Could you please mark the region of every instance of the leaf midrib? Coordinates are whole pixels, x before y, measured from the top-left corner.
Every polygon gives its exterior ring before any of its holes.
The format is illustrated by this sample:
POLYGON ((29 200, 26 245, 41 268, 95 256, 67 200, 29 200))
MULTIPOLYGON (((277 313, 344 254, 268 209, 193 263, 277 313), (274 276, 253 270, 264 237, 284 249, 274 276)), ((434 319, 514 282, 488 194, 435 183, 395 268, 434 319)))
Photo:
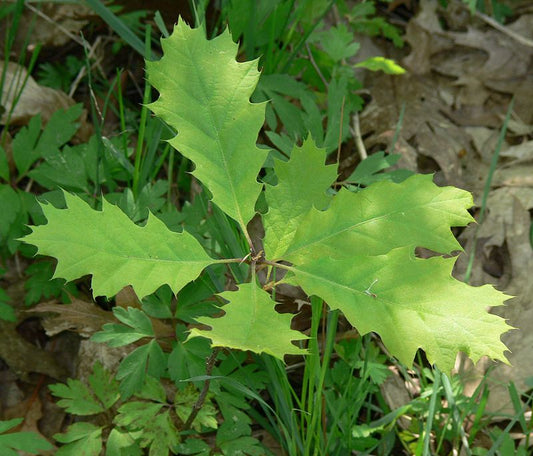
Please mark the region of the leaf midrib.
MULTIPOLYGON (((287 258, 299 251, 310 247, 316 244, 326 241, 331 238, 341 234, 345 232, 353 230, 365 224, 385 218, 405 211, 396 210, 380 216, 371 218, 349 226, 349 227, 334 232, 326 235, 314 241, 305 244, 297 248, 292 250, 289 248, 285 253, 287 258)), ((440 200, 437 202, 432 202, 425 204, 419 204, 414 206, 410 206, 408 210, 411 211, 418 208, 430 206, 434 204, 455 201, 459 201, 456 199, 451 199, 447 200, 440 200)), ((315 210, 322 213, 328 211, 318 211, 317 209, 313 208, 315 210)), ((443 238, 442 239, 447 242, 447 239, 443 238)), ((463 225, 453 225, 456 226, 465 226, 463 225)), ((432 210, 440 210, 435 208, 432 210)), ((445 211, 441 210, 439 211, 443 212, 445 211)))
MULTIPOLYGON (((103 254, 116 257, 120 257, 126 259, 133 259, 138 261, 155 262, 182 263, 192 263, 197 264, 205 263, 212 264, 225 263, 225 260, 208 259, 204 260, 185 260, 181 259, 177 260, 172 260, 156 258, 148 258, 131 255, 127 255, 118 253, 111 253, 107 250, 95 248, 91 249, 96 253, 103 254)), ((55 244, 68 244, 68 246, 77 245, 85 247, 88 245, 68 240, 47 239, 45 238, 39 237, 38 241, 42 241, 55 244)), ((47 250, 43 248, 39 248, 39 253, 47 250)))
MULTIPOLYGON (((237 214, 237 221, 243 230, 244 232, 246 229, 246 225, 242 214, 233 180, 229 170, 228 164, 220 138, 219 130, 216 128, 214 120, 214 115, 212 111, 212 104, 208 102, 206 110, 209 116, 211 125, 213 130, 216 134, 215 140, 218 145, 218 147, 222 161, 225 174, 229 183, 230 189, 233 199, 233 204, 237 214)), ((202 73, 203 69, 201 65, 199 66, 189 46, 188 48, 189 56, 195 68, 195 71, 198 76, 198 79, 203 89, 204 98, 210 99, 206 96, 209 92, 205 90, 206 86, 202 73)), ((232 105, 237 90, 235 88, 231 94, 231 101, 230 105, 232 105)), ((238 87, 246 75, 242 75, 240 83, 235 87, 238 87)))

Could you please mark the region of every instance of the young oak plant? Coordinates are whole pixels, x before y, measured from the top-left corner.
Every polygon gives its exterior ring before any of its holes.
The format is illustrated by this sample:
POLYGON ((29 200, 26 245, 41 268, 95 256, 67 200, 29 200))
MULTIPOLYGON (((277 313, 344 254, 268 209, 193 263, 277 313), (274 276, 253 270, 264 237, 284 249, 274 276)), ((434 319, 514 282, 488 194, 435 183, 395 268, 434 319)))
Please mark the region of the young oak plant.
MULTIPOLYGON (((188 338, 209 337, 213 346, 267 353, 281 359, 288 354, 306 354, 306 350, 292 343, 308 338, 290 327, 291 314, 279 314, 269 293, 260 284, 255 270, 260 266, 285 270, 279 281, 299 286, 308 294, 322 297, 332 309, 339 309, 361 334, 377 332, 392 355, 409 366, 419 348, 424 350, 429 361, 445 371, 452 370, 457 352, 462 351, 476 362, 483 355, 506 362, 501 335, 510 328, 502 318, 487 312, 486 307, 499 306, 509 297, 490 286, 472 287, 450 276, 456 257, 437 256, 427 259, 416 258, 415 247, 422 247, 447 256, 461 248, 450 227, 465 226, 473 220, 467 210, 473 203, 470 193, 456 188, 435 186, 430 175, 415 175, 399 183, 380 181, 357 193, 342 188, 335 196, 327 192, 337 175, 334 165, 325 165, 325 151, 316 147, 311 138, 293 150, 289 161, 274 160, 277 185, 265 185, 268 212, 261 215, 265 230, 264 253, 254 251, 247 225, 256 213, 255 205, 264 187, 256 180, 268 154, 255 143, 264 121, 265 103, 249 102, 260 76, 256 61, 236 62, 237 47, 228 31, 209 41, 202 29, 192 29, 180 20, 171 36, 161 41, 164 54, 160 61, 146 63, 149 82, 160 92, 159 99, 150 105, 151 110, 179 132, 169 143, 195 164, 194 176, 212 193, 212 202, 237 222, 250 246, 251 282, 238 284, 238 290, 222 292, 224 316, 216 318, 202 317, 197 320, 211 329, 192 328, 188 338)), ((175 294, 210 265, 242 261, 244 259, 212 259, 189 232, 171 232, 162 221, 150 214, 144 227, 134 224, 121 210, 104 199, 101 212, 94 210, 79 198, 65 192, 66 210, 42 205, 48 224, 34 227, 24 240, 38 247, 38 253, 58 258, 55 277, 72 280, 91 273, 93 295, 111 297, 130 284, 141 299, 166 283, 175 294)))

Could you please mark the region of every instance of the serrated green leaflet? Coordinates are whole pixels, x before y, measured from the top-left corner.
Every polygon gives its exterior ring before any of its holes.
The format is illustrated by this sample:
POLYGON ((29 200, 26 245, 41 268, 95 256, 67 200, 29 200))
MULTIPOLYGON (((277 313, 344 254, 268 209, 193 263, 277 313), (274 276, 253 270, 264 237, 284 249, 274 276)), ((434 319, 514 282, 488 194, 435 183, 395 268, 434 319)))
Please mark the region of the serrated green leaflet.
POLYGON ((267 258, 274 260, 282 257, 291 243, 302 217, 313 207, 324 210, 330 199, 325 193, 335 179, 337 174, 335 165, 325 165, 325 150, 317 148, 313 140, 308 138, 301 147, 295 147, 291 154, 291 159, 287 162, 275 160, 275 170, 279 182, 277 186, 266 186, 266 198, 270 209, 263 217, 265 229, 264 247, 267 258), (314 178, 308 179, 308 175, 314 178))
POLYGON ((291 245, 285 255, 285 259, 297 264, 313 258, 330 257, 339 259, 359 255, 379 255, 401 246, 423 247, 442 253, 449 253, 455 250, 463 250, 451 232, 450 226, 465 226, 473 220, 467 209, 473 205, 471 193, 452 187, 438 187, 432 181, 432 175, 415 175, 400 183, 379 182, 358 193, 352 193, 343 189, 336 195, 327 211, 311 210, 302 220, 291 245))
POLYGON ((291 314, 279 314, 274 310, 275 303, 271 298, 269 294, 253 283, 239 284, 239 291, 227 291, 220 294, 222 298, 230 302, 221 308, 226 313, 222 318, 198 318, 198 322, 211 326, 211 330, 201 330, 197 328, 193 328, 190 333, 190 337, 201 336, 211 339, 213 346, 220 346, 252 351, 256 353, 267 353, 278 358, 283 359, 284 354, 305 354, 306 351, 295 346, 290 342, 307 339, 303 334, 290 328, 291 314))
POLYGON ((53 447, 48 441, 34 433, 30 432, 11 432, 3 435, 4 432, 17 426, 22 423, 23 418, 17 418, 6 421, 0 421, 0 449, 0 454, 3 456, 18 456, 22 450, 22 452, 33 454, 41 454, 42 451, 48 451, 53 449, 53 447))
POLYGON ((124 358, 119 367, 116 378, 121 381, 120 386, 120 390, 122 398, 128 398, 133 394, 141 390, 145 384, 146 375, 152 375, 158 378, 163 374, 166 366, 166 358, 159 344, 153 338, 149 343, 138 347, 124 358))
POLYGON ((68 413, 79 415, 91 415, 103 412, 108 409, 119 399, 118 382, 115 381, 109 372, 104 369, 101 364, 97 362, 93 368, 93 372, 89 377, 89 382, 90 388, 78 380, 68 379, 66 384, 58 384, 50 385, 49 387, 53 395, 62 399, 57 402, 59 406, 65 408, 68 413))
POLYGON ((89 383, 92 390, 100 402, 106 409, 111 407, 119 398, 118 383, 113 377, 110 372, 103 368, 103 367, 98 361, 93 368, 93 373, 89 377, 89 383))
POLYGON ((113 308, 114 315, 122 322, 128 326, 118 324, 108 323, 103 325, 103 331, 98 332, 92 336, 92 340, 98 342, 105 342, 111 347, 118 347, 130 344, 144 337, 153 337, 154 335, 152 324, 148 316, 142 311, 138 309, 130 307, 127 309, 120 307, 113 308))
POLYGON ((104 198, 102 211, 92 210, 83 200, 64 192, 68 208, 63 210, 57 209, 50 205, 41 205, 48 222, 46 225, 32 227, 32 233, 25 237, 25 241, 37 245, 39 254, 54 256, 59 260, 54 277, 61 277, 69 281, 92 273, 92 286, 94 296, 113 296, 126 286, 131 284, 140 299, 151 293, 164 284, 168 284, 175 293, 189 282, 197 277, 204 268, 215 261, 210 258, 193 236, 186 232, 180 233, 171 232, 161 221, 151 214, 144 228, 136 225, 117 207, 109 203, 104 198))
POLYGON ((86 456, 97 456, 100 454, 102 447, 102 428, 86 422, 79 422, 71 425, 65 433, 61 434, 55 434, 54 437, 57 441, 67 444, 57 450, 56 455, 61 456, 77 456, 81 455, 86 456))
POLYGON ((503 352, 507 349, 497 336, 510 329, 503 319, 486 311, 487 306, 499 306, 509 297, 488 285, 476 288, 454 279, 450 274, 456 258, 435 257, 428 259, 415 258, 408 247, 393 250, 385 255, 373 256, 358 256, 341 260, 324 257, 290 269, 295 273, 291 281, 300 286, 309 294, 315 294, 325 299, 331 308, 340 309, 352 325, 362 334, 377 332, 391 353, 406 365, 411 365, 417 349, 422 347, 431 363, 437 363, 443 371, 448 372, 453 368, 457 352, 462 351, 475 362, 484 355, 506 362, 503 352))
POLYGON ((57 402, 58 406, 65 408, 66 411, 72 414, 83 415, 91 415, 99 413, 105 410, 102 404, 97 401, 88 387, 78 380, 68 379, 66 384, 58 384, 50 385, 49 387, 53 395, 62 399, 57 402))
POLYGON ((256 143, 258 133, 264 121, 265 104, 252 104, 249 100, 259 80, 256 61, 239 63, 235 59, 238 48, 227 31, 210 41, 206 40, 203 28, 191 29, 181 19, 170 37, 162 40, 163 56, 159 62, 146 62, 149 81, 160 93, 159 99, 150 105, 152 111, 177 130, 179 134, 169 142, 196 165, 193 173, 212 193, 214 203, 238 222, 243 231, 255 212, 254 207, 262 186, 255 180, 266 157, 266 152, 257 148, 256 143))
POLYGON ((170 449, 174 448, 179 442, 179 434, 164 404, 132 401, 125 404, 119 408, 118 414, 115 418, 115 423, 131 432, 142 430, 140 442, 140 447, 150 447, 150 454, 159 456, 168 455, 170 449))
MULTIPOLYGON (((190 384, 182 391, 175 392, 174 402, 176 414, 183 422, 187 421, 191 409, 198 399, 200 393, 190 384)), ((208 394, 203 408, 199 412, 192 424, 192 428, 200 432, 203 427, 214 429, 218 428, 217 411, 212 400, 213 399, 212 394, 208 394)))

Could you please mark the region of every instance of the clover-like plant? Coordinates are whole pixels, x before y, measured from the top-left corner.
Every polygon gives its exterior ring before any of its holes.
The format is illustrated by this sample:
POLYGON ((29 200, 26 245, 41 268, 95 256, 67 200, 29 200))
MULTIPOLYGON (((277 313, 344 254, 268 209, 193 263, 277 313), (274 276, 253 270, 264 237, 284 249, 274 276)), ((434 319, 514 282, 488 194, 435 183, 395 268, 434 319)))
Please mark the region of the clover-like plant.
MULTIPOLYGON (((237 47, 228 31, 208 41, 202 29, 191 29, 181 20, 172 35, 162 41, 164 55, 158 62, 147 62, 148 79, 161 95, 149 108, 178 132, 169 143, 196 165, 193 174, 212 193, 212 202, 237 222, 251 249, 245 258, 213 259, 190 233, 170 231, 163 222, 151 214, 144 226, 135 225, 120 209, 104 200, 101 211, 93 210, 79 198, 65 192, 66 210, 42 205, 48 224, 34 227, 24 241, 36 245, 39 253, 57 258, 56 277, 72 280, 91 273, 93 295, 111 297, 130 284, 141 299, 166 284, 176 293, 212 264, 246 262, 251 269, 250 282, 237 284, 238 290, 221 292, 223 317, 202 317, 197 320, 211 329, 192 328, 188 337, 209 337, 213 346, 267 353, 281 359, 288 354, 306 354, 302 341, 308 337, 290 328, 291 315, 278 313, 268 290, 280 282, 300 286, 307 294, 322 297, 331 309, 339 309, 360 334, 377 332, 392 355, 410 365, 418 348, 423 348, 430 362, 449 372, 460 350, 475 361, 484 355, 505 361, 501 334, 510 328, 503 319, 486 311, 487 307, 502 305, 507 296, 488 285, 474 288, 453 278, 451 272, 456 258, 449 255, 462 249, 450 230, 474 221, 466 209, 474 205, 470 193, 453 187, 437 187, 429 175, 415 175, 400 183, 378 182, 356 193, 343 188, 335 194, 329 190, 337 175, 335 165, 325 165, 326 154, 309 139, 300 146, 295 146, 289 161, 274 160, 277 185, 263 185, 256 180, 269 152, 255 144, 264 120, 265 104, 249 102, 260 76, 256 61, 236 62, 237 47), (247 226, 256 213, 256 202, 263 191, 269 210, 261 216, 265 232, 262 251, 255 250, 247 226), (415 247, 426 248, 443 255, 424 259, 415 256, 415 247), (259 283, 257 268, 267 269, 267 280, 259 283)), ((131 342, 154 334, 148 320, 146 331, 132 335, 131 342)))

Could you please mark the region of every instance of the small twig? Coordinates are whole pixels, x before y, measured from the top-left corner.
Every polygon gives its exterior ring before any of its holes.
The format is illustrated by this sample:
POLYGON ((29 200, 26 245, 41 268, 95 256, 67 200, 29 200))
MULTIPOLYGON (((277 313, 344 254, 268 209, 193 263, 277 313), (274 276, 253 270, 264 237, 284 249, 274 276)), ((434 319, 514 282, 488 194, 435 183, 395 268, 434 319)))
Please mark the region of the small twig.
POLYGON ((515 32, 504 25, 499 23, 491 17, 483 13, 476 11, 475 16, 494 28, 513 39, 521 44, 529 47, 533 47, 533 41, 515 32))
POLYGON ((329 86, 329 84, 322 73, 315 60, 313 56, 309 46, 307 42, 305 44, 309 57, 309 59, 313 67, 317 73, 319 77, 327 89, 329 86))
MULTIPOLYGON (((80 69, 76 77, 73 82, 72 82, 68 93, 69 97, 73 97, 73 96, 77 89, 80 82, 86 74, 87 69, 85 65, 80 68, 80 69)), ((93 58, 96 52, 97 47, 100 45, 101 40, 101 36, 98 36, 92 46, 88 46, 89 50, 88 54, 88 58, 93 58)), ((90 66, 93 67, 99 65, 99 60, 90 66)))
MULTIPOLYGON (((190 429, 192 424, 203 405, 209 389, 211 379, 209 378, 204 381, 204 384, 202 390, 192 409, 190 414, 187 420, 184 425, 183 430, 185 431, 190 429)), ((221 348, 214 348, 212 353, 206 362, 206 376, 210 376, 212 372, 217 356, 221 348)))
POLYGON ((339 136, 338 140, 337 159, 338 171, 340 174, 340 160, 342 141, 342 134, 344 119, 344 114, 345 100, 346 96, 344 94, 343 96, 341 108, 341 115, 340 119, 339 136))
POLYGON ((54 20, 44 13, 31 5, 29 2, 25 2, 25 7, 40 17, 47 22, 58 28, 58 29, 78 44, 83 46, 83 43, 81 39, 72 33, 64 27, 61 24, 54 20))
POLYGON ((265 264, 282 269, 288 270, 292 270, 294 269, 290 266, 285 265, 280 263, 278 263, 271 261, 263 259, 261 264, 265 264))
POLYGON ((352 117, 353 127, 349 128, 354 138, 356 145, 358 151, 361 159, 362 160, 366 159, 368 156, 366 149, 363 142, 361 134, 360 127, 359 117, 357 112, 355 112, 352 117))
POLYGON ((247 259, 251 256, 252 252, 250 252, 240 260, 239 263, 240 264, 244 263, 247 259))

